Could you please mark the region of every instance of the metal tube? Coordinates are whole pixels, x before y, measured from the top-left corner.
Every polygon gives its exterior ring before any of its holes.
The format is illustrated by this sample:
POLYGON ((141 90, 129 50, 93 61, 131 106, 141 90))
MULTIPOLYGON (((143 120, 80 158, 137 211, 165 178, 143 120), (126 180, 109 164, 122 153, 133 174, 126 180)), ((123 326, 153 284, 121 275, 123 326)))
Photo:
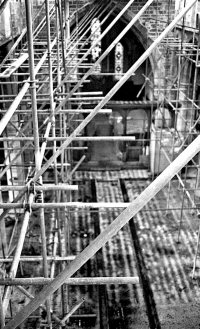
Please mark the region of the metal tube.
POLYGON ((47 139, 49 136, 51 130, 52 122, 51 120, 50 122, 48 122, 44 136, 44 141, 41 146, 41 148, 40 155, 41 153, 40 162, 40 166, 42 166, 42 163, 44 156, 47 144, 47 139))
MULTIPOLYGON (((94 91, 96 92, 90 91, 92 92, 77 92, 73 94, 76 95, 80 95, 78 96, 83 95, 101 95, 104 93, 101 91, 94 91)), ((0 94, 0 99, 3 98, 3 99, 6 98, 10 98, 15 96, 13 95, 3 95, 1 96, 0 94)), ((60 95, 65 96, 69 94, 67 92, 63 93, 65 92, 61 92, 57 93, 57 95, 60 95)), ((48 93, 42 93, 41 96, 50 96, 50 92, 48 93)), ((31 94, 27 93, 26 96, 27 97, 31 96, 31 94)), ((51 80, 47 80, 48 84, 50 84, 49 81, 51 80)), ((50 50, 49 51, 50 53, 50 50)), ((49 66, 48 67, 49 69, 49 66)))
MULTIPOLYGON (((92 109, 64 109, 57 113, 56 114, 64 113, 62 114, 67 113, 71 114, 76 113, 74 114, 84 113, 86 114, 92 112, 92 109)), ((20 114, 27 114, 31 113, 31 110, 27 109, 26 111, 24 110, 16 110, 15 113, 20 114)), ((112 109, 103 109, 99 111, 99 113, 104 114, 108 114, 112 113, 112 109)), ((45 109, 46 110, 39 110, 38 108, 38 113, 41 114, 45 114, 43 113, 49 114, 49 110, 45 109)), ((7 111, 5 110, 1 110, 2 113, 4 113, 7 111)))
POLYGON ((85 159, 86 157, 84 154, 72 170, 69 175, 68 174, 67 180, 69 180, 73 177, 72 176, 75 172, 85 159))
MULTIPOLYGON (((62 256, 64 257, 56 256, 47 256, 47 260, 50 261, 71 261, 75 259, 75 256, 71 255, 72 256, 68 255, 70 256, 62 256)), ((41 256, 34 256, 30 257, 22 256, 20 258, 20 262, 39 262, 43 260, 43 257, 41 256)), ((13 258, 0 258, 0 263, 9 263, 13 261, 13 258)))
POLYGON ((33 130, 34 136, 35 156, 36 170, 40 169, 39 168, 39 160, 40 156, 39 139, 38 121, 37 112, 37 106, 36 85, 35 77, 34 64, 34 58, 33 41, 32 20, 32 18, 31 1, 26 0, 25 2, 26 8, 27 30, 28 44, 29 58, 29 62, 30 82, 31 91, 32 109, 33 130))
POLYGON ((65 325, 65 323, 69 318, 71 316, 76 312, 85 301, 83 298, 82 300, 73 307, 61 321, 61 324, 64 325, 65 325))
MULTIPOLYGON (((58 258, 56 257, 58 246, 58 235, 57 222, 55 216, 55 209, 53 210, 51 214, 51 218, 53 219, 55 227, 55 231, 56 230, 53 237, 53 246, 52 257, 54 258, 58 258)), ((55 275, 55 266, 56 264, 54 260, 51 264, 50 273, 50 278, 53 279, 55 275)))
MULTIPOLYGON (((100 100, 104 97, 100 97, 96 96, 98 97, 73 97, 68 99, 68 100, 73 101, 89 101, 87 100, 92 101, 100 100)), ((47 101, 50 99, 46 96, 45 96, 46 98, 42 97, 43 96, 41 93, 40 96, 41 98, 38 98, 39 101, 47 101)), ((27 103, 31 102, 31 99, 29 95, 28 94, 28 98, 27 96, 25 97, 24 102, 29 102, 27 103)), ((9 100, 1 100, 0 103, 2 103, 11 102, 10 98, 9 100)), ((58 100, 63 99, 65 98, 61 96, 60 95, 60 98, 58 94, 58 100)))
MULTIPOLYGON (((57 238, 58 234, 57 227, 57 223, 58 219, 55 216, 55 209, 54 209, 51 214, 51 222, 54 221, 54 225, 53 230, 55 229, 56 231, 53 238, 53 248, 52 255, 56 260, 56 255, 58 239, 57 238)), ((55 123, 55 114, 54 116, 55 110, 55 106, 53 103, 50 108, 52 116, 52 121, 51 119, 52 125, 52 136, 54 137, 56 136, 55 123)), ((57 68, 58 72, 58 78, 57 83, 60 83, 60 70, 59 55, 60 57, 59 50, 59 46, 60 48, 59 42, 59 38, 58 38, 57 42, 58 52, 57 50, 58 66, 57 68)), ((55 159, 54 162, 54 179, 56 186, 58 183, 58 178, 57 163, 57 159, 55 159)), ((56 263, 54 259, 51 263, 50 272, 50 278, 54 277, 54 271, 56 263)), ((58 11, 58 7, 56 5, 56 14, 57 38, 59 35, 59 31, 58 16, 59 12, 58 11)), ((57 203, 58 200, 58 196, 61 194, 57 192, 58 193, 54 193, 54 198, 57 203)), ((56 150, 56 142, 54 139, 53 146, 53 154, 56 150)), ((64 44, 66 50, 66 44, 65 35, 64 37, 64 44)), ((52 85, 52 98, 53 100, 53 82, 52 85)), ((60 217, 58 214, 58 218, 60 219, 60 217)), ((62 299, 61 297, 61 301, 62 303, 62 299)))
MULTIPOLYGON (((34 199, 34 194, 32 193, 30 193, 29 198, 29 206, 25 212, 23 221, 20 233, 15 251, 15 253, 12 264, 10 270, 10 274, 13 278, 16 276, 17 270, 19 263, 23 246, 26 235, 28 225, 31 211, 30 206, 34 199)), ((6 287, 3 298, 3 306, 4 314, 6 314, 8 305, 9 304, 10 296, 11 292, 10 287, 6 287)))
MULTIPOLYGON (((41 158, 39 142, 38 115, 37 117, 37 105, 36 88, 34 66, 34 57, 33 38, 32 23, 31 6, 31 2, 28 0, 25 1, 26 7, 27 30, 28 36, 29 62, 29 66, 31 89, 32 110, 33 130, 34 135, 35 157, 35 161, 36 173, 41 167, 41 158)), ((48 278, 47 250, 46 245, 45 219, 44 214, 44 210, 42 207, 39 212, 42 246, 43 266, 44 276, 48 278)), ((48 34, 47 39, 48 47, 47 52, 47 56, 49 60, 49 69, 51 69, 49 79, 52 84, 52 71, 50 55, 51 48, 50 41, 49 13, 48 0, 44 3, 46 4, 46 8, 47 34, 48 34)), ((50 300, 46 300, 47 314, 47 319, 49 326, 51 322, 50 307, 50 300)), ((43 201, 43 195, 42 190, 40 193, 41 201, 43 201)), ((50 106, 52 106, 52 99, 50 99, 50 106)), ((42 184, 41 176, 40 181, 42 184)), ((50 85, 50 91, 52 89, 50 85)))
MULTIPOLYGON (((139 277, 135 276, 136 277, 94 277, 74 278, 70 278, 66 279, 65 284, 70 285, 94 285, 125 284, 139 284, 139 277)), ((21 278, 9 279, 11 278, 0 279, 0 285, 9 285, 13 286, 18 285, 45 285, 50 283, 55 279, 48 278, 38 277, 36 278, 21 278)))
MULTIPOLYGON (((78 189, 78 185, 74 185, 62 184, 57 185, 57 186, 53 184, 49 184, 47 185, 35 185, 34 188, 35 191, 57 191, 62 190, 73 191, 77 191, 78 189)), ((28 186, 10 185, 1 185, 0 187, 0 191, 22 191, 27 190, 28 192, 28 186)))
MULTIPOLYGON (((135 136, 79 136, 81 137, 76 137, 72 140, 77 141, 136 141, 136 140, 135 136)), ((32 141, 35 139, 32 137, 7 137, 3 138, 4 137, 0 138, 0 141, 24 141, 24 140, 28 141, 32 141)), ((43 140, 44 138, 47 143, 47 141, 51 142, 56 141, 65 141, 69 138, 67 137, 45 137, 44 135, 43 140)))
POLYGON ((58 11, 58 18, 60 29, 61 48, 62 57, 62 61, 64 73, 66 76, 66 67, 65 58, 66 52, 64 42, 64 38, 63 21, 62 10, 61 5, 59 0, 56 0, 56 4, 58 11))
POLYGON ((56 41, 57 45, 56 50, 57 66, 57 76, 56 74, 57 80, 57 84, 59 84, 61 79, 61 75, 60 60, 60 53, 59 36, 59 29, 58 14, 58 10, 56 4, 56 0, 54 0, 55 2, 55 16, 56 32, 56 41))
MULTIPOLYGON (((34 203, 34 201, 31 205, 32 210, 33 209, 40 209, 42 208, 47 209, 51 209, 56 207, 59 208, 71 207, 78 208, 125 208, 131 203, 117 202, 101 202, 97 203, 87 202, 86 203, 82 202, 62 202, 42 203, 34 203)), ((0 208, 3 209, 23 209, 26 204, 22 203, 10 203, 6 202, 8 203, 0 203, 0 208)))
POLYGON ((52 68, 51 51, 51 43, 50 30, 50 26, 49 9, 49 0, 45 0, 46 18, 47 37, 47 48, 48 56, 47 54, 48 60, 49 78, 49 93, 50 105, 50 109, 51 113, 53 112, 54 108, 53 89, 53 83, 52 68))
POLYGON ((2 296, 0 291, 0 329, 3 329, 5 325, 5 319, 4 314, 2 300, 2 296))
MULTIPOLYGON (((47 260, 50 261, 71 261, 75 259, 75 256, 71 255, 65 256, 58 256, 54 255, 56 256, 47 256, 47 260)), ((39 262, 43 260, 43 257, 41 256, 21 256, 20 258, 20 262, 39 262)), ((0 263, 9 263, 13 261, 13 258, 0 258, 0 263)))
POLYGON ((70 9, 69 0, 67 0, 64 2, 65 10, 65 35, 66 47, 68 43, 68 42, 70 39, 70 19, 69 21, 70 15, 70 9))
MULTIPOLYGON (((48 278, 48 268, 47 255, 46 238, 45 221, 44 210, 45 209, 41 208, 39 213, 40 219, 41 238, 42 242, 42 253, 43 269, 44 277, 47 278, 48 278)), ((49 297, 46 301, 47 315, 47 320, 49 326, 51 323, 51 313, 50 315, 51 305, 50 299, 49 297)), ((43 201, 43 194, 41 194, 42 201, 43 201)))

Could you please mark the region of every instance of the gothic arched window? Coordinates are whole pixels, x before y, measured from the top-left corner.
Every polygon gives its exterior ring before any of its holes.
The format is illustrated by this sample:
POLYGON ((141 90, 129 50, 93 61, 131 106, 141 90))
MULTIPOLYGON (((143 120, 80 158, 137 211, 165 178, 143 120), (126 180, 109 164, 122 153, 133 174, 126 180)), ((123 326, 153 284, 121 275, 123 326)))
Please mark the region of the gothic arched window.
MULTIPOLYGON (((91 46, 95 45, 94 46, 91 51, 92 61, 95 62, 99 57, 101 53, 101 41, 96 42, 99 38, 101 34, 101 25, 99 19, 95 18, 92 20, 91 27, 91 46)), ((101 64, 98 64, 95 68, 95 72, 101 72, 101 64)))
POLYGON ((123 46, 120 42, 118 43, 117 44, 115 48, 115 78, 116 80, 120 80, 121 76, 122 78, 123 70, 123 64, 124 54, 124 50, 123 46))

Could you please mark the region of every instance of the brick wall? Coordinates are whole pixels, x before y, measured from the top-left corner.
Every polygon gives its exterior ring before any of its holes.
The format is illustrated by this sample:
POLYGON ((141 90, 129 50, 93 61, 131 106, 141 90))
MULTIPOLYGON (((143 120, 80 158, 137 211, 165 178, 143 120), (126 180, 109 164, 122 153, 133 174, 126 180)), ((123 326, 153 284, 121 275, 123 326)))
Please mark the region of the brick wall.
MULTIPOLYGON (((140 20, 143 25, 147 28, 149 35, 153 38, 164 29, 168 21, 169 20, 170 20, 174 17, 175 9, 175 0, 172 0, 170 6, 169 5, 169 0, 158 0, 160 1, 155 1, 150 5, 142 16, 140 20)), ((131 7, 130 6, 130 11, 132 11, 134 15, 139 12, 139 11, 144 5, 147 1, 143 0, 135 0, 131 7)), ((120 3, 124 6, 127 2, 125 1, 120 1, 120 3)))

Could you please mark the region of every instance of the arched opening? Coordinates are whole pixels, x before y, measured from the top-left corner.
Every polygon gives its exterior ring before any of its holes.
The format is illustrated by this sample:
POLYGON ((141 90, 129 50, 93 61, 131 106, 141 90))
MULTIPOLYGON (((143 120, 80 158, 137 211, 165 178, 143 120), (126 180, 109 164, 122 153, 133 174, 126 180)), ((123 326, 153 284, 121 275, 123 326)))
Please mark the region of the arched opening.
MULTIPOLYGON (((116 164, 120 166, 129 165, 143 166, 144 160, 142 163, 140 155, 144 155, 144 145, 148 144, 145 140, 150 135, 150 107, 145 106, 145 111, 140 105, 138 108, 138 102, 142 103, 149 99, 146 90, 146 79, 151 71, 151 64, 148 58, 121 87, 113 96, 106 107, 112 109, 112 116, 104 115, 97 115, 88 126, 85 130, 85 134, 91 136, 131 136, 136 139, 135 132, 127 133, 127 126, 129 126, 128 118, 128 114, 131 110, 137 114, 141 112, 141 118, 145 112, 147 124, 141 134, 144 141, 137 145, 140 149, 137 156, 133 155, 134 148, 131 149, 132 144, 128 142, 111 141, 93 142, 88 143, 87 159, 90 165, 99 165, 99 162, 110 162, 111 165, 116 164), (119 124, 123 126, 120 131, 119 124)), ((113 48, 101 62, 101 70, 94 70, 92 74, 87 78, 91 81, 83 86, 83 91, 87 92, 94 91, 102 91, 104 96, 114 87, 117 82, 141 56, 145 50, 144 45, 147 45, 147 36, 143 35, 143 44, 141 41, 141 34, 139 39, 136 31, 136 27, 132 27, 126 34, 113 48)), ((123 16, 101 40, 101 54, 99 51, 99 56, 106 51, 120 33, 126 26, 128 22, 128 18, 123 16)), ((107 21, 101 27, 101 34, 113 20, 115 16, 111 15, 107 21)), ((93 62, 92 57, 92 53, 88 57, 88 61, 93 62)), ((81 73, 85 73, 88 69, 81 69, 81 73)), ((137 120, 132 124, 137 125, 137 120)), ((153 79, 153 73, 150 78, 153 79)))

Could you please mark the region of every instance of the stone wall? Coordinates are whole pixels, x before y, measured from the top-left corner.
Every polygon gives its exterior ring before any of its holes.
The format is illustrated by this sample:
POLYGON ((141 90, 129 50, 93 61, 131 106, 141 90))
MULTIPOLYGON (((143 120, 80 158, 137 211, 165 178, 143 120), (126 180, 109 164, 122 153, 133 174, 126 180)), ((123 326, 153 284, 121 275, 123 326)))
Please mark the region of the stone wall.
MULTIPOLYGON (((153 38, 164 29, 167 23, 168 19, 170 20, 174 15, 175 11, 175 2, 174 0, 170 1, 170 7, 169 5, 169 1, 167 0, 161 0, 157 1, 154 1, 148 8, 142 16, 140 20, 143 25, 147 28, 149 35, 153 38)), ((144 6, 147 1, 145 0, 135 0, 130 9, 133 13, 133 14, 137 14, 142 7, 144 6)), ((124 7, 127 3, 127 1, 120 1, 120 2, 124 7)))

